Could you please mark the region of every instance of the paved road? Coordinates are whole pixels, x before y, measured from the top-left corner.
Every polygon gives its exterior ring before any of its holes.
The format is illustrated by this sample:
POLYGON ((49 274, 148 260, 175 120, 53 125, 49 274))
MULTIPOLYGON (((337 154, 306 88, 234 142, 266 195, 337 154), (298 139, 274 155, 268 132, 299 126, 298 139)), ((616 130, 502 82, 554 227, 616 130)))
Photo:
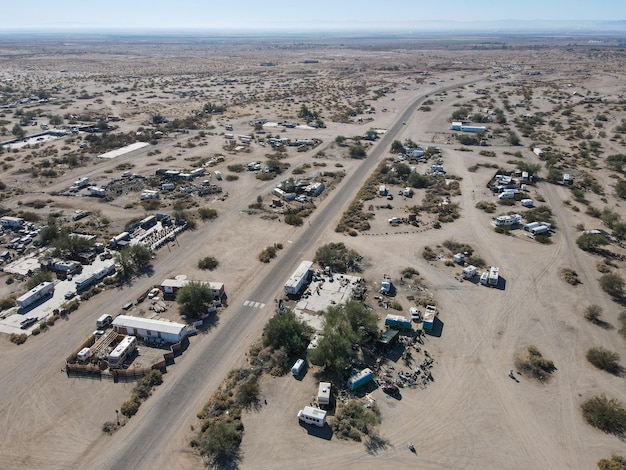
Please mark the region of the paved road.
MULTIPOLYGON (((106 448, 94 445, 75 466, 82 468, 117 469, 122 468, 144 469, 159 468, 167 464, 167 458, 188 444, 184 439, 171 439, 183 427, 189 428, 189 421, 203 405, 229 370, 243 364, 244 353, 252 342, 258 338, 264 325, 272 313, 271 309, 260 310, 242 304, 246 298, 270 304, 282 287, 283 283, 324 232, 330 230, 381 158, 388 150, 391 143, 424 98, 423 94, 410 102, 394 124, 372 150, 367 158, 353 172, 346 176, 340 186, 318 209, 311 222, 276 261, 266 273, 243 290, 234 298, 230 297, 231 306, 209 338, 195 343, 168 375, 165 382, 150 400, 128 424, 114 435, 106 448)), ((475 82, 466 81, 428 92, 434 93, 455 88, 475 82)))

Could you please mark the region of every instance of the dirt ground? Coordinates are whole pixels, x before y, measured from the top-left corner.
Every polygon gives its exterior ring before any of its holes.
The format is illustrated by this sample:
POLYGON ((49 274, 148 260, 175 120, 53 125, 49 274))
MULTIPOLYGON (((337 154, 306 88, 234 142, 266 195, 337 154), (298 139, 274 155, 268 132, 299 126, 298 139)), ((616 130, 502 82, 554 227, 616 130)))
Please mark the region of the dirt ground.
MULTIPOLYGON (((495 170, 490 168, 467 169, 478 162, 510 167, 511 152, 522 151, 524 161, 537 162, 528 137, 515 149, 497 137, 488 149, 497 153, 496 158, 459 150, 460 145, 450 141, 449 118, 453 110, 477 97, 472 88, 431 95, 431 91, 474 73, 488 78, 479 85, 492 93, 493 105, 502 107, 502 93, 508 93, 512 104, 523 98, 513 81, 526 79, 531 68, 542 69, 541 79, 564 91, 571 81, 578 90, 612 99, 623 93, 622 64, 576 49, 564 60, 564 49, 500 51, 453 51, 382 45, 379 50, 344 49, 336 44, 313 50, 320 60, 309 72, 302 70, 303 51, 268 47, 253 53, 238 45, 229 50, 211 44, 212 61, 203 60, 207 51, 191 48, 183 58, 155 63, 154 52, 135 46, 111 46, 107 56, 96 46, 74 46, 63 55, 50 54, 58 45, 44 44, 42 56, 25 46, 21 63, 12 55, 22 50, 2 45, 3 80, 28 80, 33 89, 67 84, 63 108, 46 104, 55 114, 94 111, 123 116, 120 129, 128 132, 149 124, 152 113, 181 118, 207 101, 231 100, 233 110, 210 121, 215 127, 189 145, 199 131, 170 135, 159 144, 109 161, 88 154, 83 165, 73 168, 57 164, 59 177, 52 179, 17 171, 44 157, 27 157, 31 149, 0 156, 5 165, 3 206, 34 211, 43 218, 60 210, 68 218, 75 209, 95 210, 110 221, 99 229, 96 216, 85 220, 77 228, 99 231, 104 240, 120 231, 130 219, 146 215, 134 192, 109 201, 59 194, 80 176, 88 176, 99 184, 119 177, 123 163, 142 176, 150 177, 158 167, 189 168, 195 159, 223 154, 226 161, 208 169, 232 175, 227 165, 267 160, 268 149, 255 143, 248 152, 230 153, 223 148, 224 124, 233 124, 235 135, 250 133, 254 119, 298 121, 297 112, 302 103, 329 101, 329 108, 347 103, 363 83, 369 91, 388 86, 396 90, 376 100, 357 97, 377 107, 371 123, 334 123, 325 109, 326 130, 279 129, 280 136, 322 139, 322 145, 307 152, 288 151, 289 172, 306 163, 313 165, 308 175, 320 169, 351 172, 360 164, 334 143, 334 137, 359 135, 371 128, 390 128, 408 100, 425 93, 434 103, 430 112, 416 111, 397 138, 441 147, 445 171, 461 178, 460 219, 437 230, 430 227, 391 227, 386 219, 403 214, 405 205, 420 202, 423 191, 405 202, 392 187, 393 202, 378 198, 372 203, 393 204, 393 210, 377 209, 369 231, 352 238, 329 229, 302 258, 311 258, 319 245, 341 241, 364 256, 362 275, 371 285, 369 302, 383 317, 388 311, 376 306, 370 296, 384 272, 390 274, 398 289, 397 299, 406 315, 416 291, 398 281, 404 268, 413 266, 437 302, 443 327, 441 337, 427 336, 424 348, 435 358, 434 381, 424 389, 403 389, 400 401, 375 390, 371 396, 382 410, 377 448, 312 434, 297 422, 296 415, 318 390, 312 367, 300 382, 292 377, 262 379, 263 405, 246 415, 240 469, 289 468, 301 461, 311 468, 552 468, 591 469, 600 458, 626 452, 623 442, 585 424, 578 408, 584 399, 599 392, 626 402, 625 378, 598 371, 585 360, 586 351, 597 344, 626 356, 625 343, 614 330, 596 327, 582 318, 583 309, 592 303, 603 307, 605 321, 615 327, 620 309, 598 286, 597 258, 577 248, 578 224, 595 229, 599 221, 563 202, 572 198, 567 188, 543 182, 530 188, 532 199, 543 198, 552 209, 557 226, 550 245, 538 244, 518 229, 509 236, 494 233, 490 218, 511 208, 499 207, 497 214, 487 214, 474 207, 477 201, 495 199, 485 187, 495 170), (436 248, 448 239, 469 243, 488 265, 499 266, 505 288, 494 289, 458 280, 461 268, 445 266, 443 259, 428 263, 421 255, 425 246, 436 248), (550 381, 543 385, 519 374, 517 382, 507 377, 518 352, 533 344, 558 367, 550 381), (574 268, 583 282, 575 288, 561 280, 561 268, 574 268), (274 53, 284 64, 259 70, 258 61, 274 53), (599 66, 594 77, 581 72, 575 60, 599 66), (138 55, 131 67, 125 67, 121 51, 138 55), (68 93, 71 88, 94 96, 83 101, 68 93), (45 199, 44 209, 33 209, 29 202, 45 199), (178 95, 175 90, 195 90, 200 94, 178 95), (416 80, 424 69, 432 72, 424 81, 416 80), (496 68, 507 75, 503 78, 490 78, 496 68), (408 441, 415 443, 416 455, 407 450, 408 441), (247 104, 246 95, 261 95, 247 104)), ((293 241, 303 230, 247 211, 259 195, 267 204, 276 181, 259 181, 252 172, 242 172, 237 180, 220 182, 227 197, 194 198, 197 206, 217 209, 218 219, 202 223, 159 251, 152 273, 125 287, 102 292, 65 320, 19 347, 0 339, 0 421, 5 432, 0 442, 0 455, 7 468, 69 468, 90 452, 105 454, 108 438, 100 429, 129 395, 133 384, 67 378, 61 370, 64 358, 94 329, 95 319, 103 313, 117 313, 122 304, 166 278, 185 273, 189 278, 224 282, 229 298, 242 304, 246 283, 265 271, 257 256, 265 246, 293 241), (198 258, 215 255, 221 264, 213 273, 197 269, 198 258)), ((168 463, 180 468, 202 468, 202 461, 187 448, 193 415, 173 435, 168 463)), ((596 194, 587 195, 598 208, 606 205, 626 217, 609 189, 606 203, 596 194)), ((535 92, 533 112, 550 108, 553 97, 535 92)), ((615 183, 610 172, 602 165, 592 173, 608 189, 615 183)), ((21 283, 7 284, 0 277, 0 298, 19 293, 21 283)), ((194 343, 211 341, 211 333, 192 338, 190 350, 177 361, 192 360, 194 343)), ((623 151, 622 141, 601 140, 607 154, 623 151)), ((62 154, 79 145, 61 140, 48 145, 62 154)), ((159 389, 141 406, 148 414, 153 401, 168 399, 159 389)), ((162 197, 160 212, 171 212, 174 199, 162 197)), ((507 115, 510 121, 528 110, 515 107, 507 115)), ((9 111, 5 117, 9 131, 16 120, 9 111)), ((177 310, 171 307, 163 316, 177 320, 177 310)), ((164 52, 176 56, 176 45, 166 45, 164 52)), ((164 381, 176 381, 175 365, 164 381)), ((565 147, 572 144, 557 136, 555 142, 565 147)), ((421 173, 431 163, 417 165, 421 173)), ((232 352, 243 359, 244 349, 232 352)))

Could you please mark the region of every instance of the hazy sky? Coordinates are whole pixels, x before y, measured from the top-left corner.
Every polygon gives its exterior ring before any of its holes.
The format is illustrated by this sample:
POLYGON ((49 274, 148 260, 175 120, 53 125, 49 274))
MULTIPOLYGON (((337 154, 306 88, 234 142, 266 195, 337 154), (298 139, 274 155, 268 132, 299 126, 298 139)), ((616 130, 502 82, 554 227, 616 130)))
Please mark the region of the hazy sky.
POLYGON ((400 27, 404 30, 418 31, 434 21, 454 21, 463 22, 462 26, 470 26, 475 21, 533 20, 565 21, 600 20, 612 21, 626 19, 626 1, 622 0, 350 0, 270 0, 266 1, 254 0, 106 0, 102 1, 44 0, 7 1, 0 8, 3 20, 0 30, 36 30, 41 29, 72 30, 77 29, 99 31, 111 29, 199 29, 209 31, 229 29, 241 30, 278 30, 282 31, 339 30, 393 30, 400 27))

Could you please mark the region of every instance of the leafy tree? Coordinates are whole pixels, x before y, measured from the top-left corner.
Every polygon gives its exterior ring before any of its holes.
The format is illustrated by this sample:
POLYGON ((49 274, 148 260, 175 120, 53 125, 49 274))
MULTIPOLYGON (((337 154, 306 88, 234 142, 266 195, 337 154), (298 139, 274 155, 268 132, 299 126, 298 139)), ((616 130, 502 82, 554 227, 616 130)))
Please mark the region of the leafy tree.
POLYGON ((411 170, 409 166, 403 163, 397 163, 393 166, 399 178, 403 179, 404 180, 411 174, 411 170))
POLYGON ((26 281, 26 288, 30 290, 43 282, 47 282, 52 281, 53 277, 53 272, 40 270, 26 281))
POLYGON ((613 273, 607 273, 602 276, 599 280, 601 286, 604 291, 613 297, 618 298, 622 298, 624 294, 625 281, 619 274, 613 273))
POLYGON ((577 238, 576 242, 579 248, 585 251, 596 252, 600 246, 607 245, 610 243, 602 234, 590 233, 584 233, 577 238))
POLYGON ((16 122, 12 129, 12 134, 18 138, 23 138, 25 134, 25 132, 23 128, 17 123, 16 122))
POLYGON ((508 136, 508 143, 513 146, 517 146, 521 145, 521 142, 519 136, 513 131, 509 131, 508 136))
POLYGON ((408 178, 408 185, 414 188, 418 189, 427 188, 433 184, 433 180, 430 176, 424 175, 417 173, 411 173, 408 178))
POLYGON ((181 312, 190 319, 197 319, 203 316, 207 311, 208 307, 212 305, 214 300, 214 296, 213 289, 203 282, 191 281, 177 291, 176 300, 181 305, 181 312))
POLYGON ((313 329, 304 322, 298 319, 292 311, 287 311, 282 313, 274 315, 266 324, 263 331, 262 341, 265 347, 270 347, 275 350, 282 348, 286 353, 289 358, 299 357, 305 354, 313 331, 313 329))
POLYGON ((149 264, 152 257, 152 253, 150 249, 143 245, 139 244, 135 244, 121 250, 115 255, 115 261, 122 267, 122 275, 127 278, 128 278, 146 268, 149 264))
POLYGON ((259 396, 260 390, 259 385, 257 379, 254 377, 249 380, 239 385, 236 395, 236 400, 241 407, 248 409, 256 405, 259 401, 259 396))
POLYGON ((550 168, 548 173, 547 180, 548 181, 552 183, 557 183, 562 181, 563 179, 563 172, 560 170, 556 168, 550 168))
POLYGON ((317 249, 313 260, 323 267, 329 266, 332 271, 335 272, 345 273, 350 269, 355 269, 360 255, 355 250, 346 248, 345 244, 341 243, 331 243, 322 246, 317 249))
POLYGON ((362 158, 366 157, 366 151, 365 149, 362 145, 359 144, 351 146, 349 152, 350 158, 362 158))
POLYGON ((343 136, 340 135, 336 137, 335 140, 336 143, 341 146, 345 145, 346 138, 343 136))
POLYGON ((312 362, 322 365, 327 369, 334 372, 339 372, 347 365, 354 354, 353 345, 362 343, 368 334, 375 334, 377 321, 376 315, 363 304, 350 299, 346 304, 329 307, 323 321, 323 336, 318 345, 311 353, 312 362))
POLYGON ((623 199, 626 199, 626 180, 620 180, 616 185, 616 192, 619 197, 623 199))
POLYGON ((238 430, 235 422, 224 420, 219 420, 208 427, 201 436, 199 440, 199 447, 201 454, 211 458, 216 462, 231 463, 237 459, 242 438, 242 431, 238 430))
POLYGON ((394 140, 391 145, 391 150, 389 150, 393 153, 400 153, 404 152, 404 146, 401 141, 397 140, 394 140))
POLYGON ((530 176, 537 175, 541 169, 541 164, 534 164, 522 161, 518 161, 516 167, 521 171, 527 171, 530 176))

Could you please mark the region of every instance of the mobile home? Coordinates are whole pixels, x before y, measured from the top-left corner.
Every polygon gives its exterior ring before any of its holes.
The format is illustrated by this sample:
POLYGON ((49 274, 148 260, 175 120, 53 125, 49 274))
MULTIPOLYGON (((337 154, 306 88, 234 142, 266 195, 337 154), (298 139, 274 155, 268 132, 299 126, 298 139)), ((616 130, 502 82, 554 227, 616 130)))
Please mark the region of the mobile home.
POLYGON ((298 420, 307 424, 312 424, 319 427, 324 427, 326 420, 326 411, 316 408, 310 406, 306 406, 297 413, 298 420))
POLYGON ((125 336, 122 340, 113 350, 109 355, 108 360, 109 368, 120 368, 123 366, 123 362, 134 352, 137 346, 137 341, 136 337, 132 336, 125 336))
POLYGON ((44 298, 53 294, 55 286, 53 282, 43 282, 38 285, 29 291, 18 298, 16 300, 17 305, 21 308, 25 308, 35 303, 44 298))
POLYGON ((300 265, 292 275, 284 286, 284 292, 288 295, 297 295, 303 290, 304 286, 310 282, 311 278, 311 269, 314 263, 310 261, 302 261, 300 265))
POLYGON ((318 389, 317 401, 320 406, 325 405, 329 405, 331 397, 331 383, 327 382, 320 382, 318 389))
POLYGON ((373 380, 374 374, 371 369, 366 368, 354 374, 348 379, 347 383, 349 388, 353 391, 369 382, 373 380))
POLYGON ((489 284, 490 285, 494 286, 498 284, 499 280, 499 268, 497 267, 491 267, 489 272, 489 276, 488 280, 489 284))

